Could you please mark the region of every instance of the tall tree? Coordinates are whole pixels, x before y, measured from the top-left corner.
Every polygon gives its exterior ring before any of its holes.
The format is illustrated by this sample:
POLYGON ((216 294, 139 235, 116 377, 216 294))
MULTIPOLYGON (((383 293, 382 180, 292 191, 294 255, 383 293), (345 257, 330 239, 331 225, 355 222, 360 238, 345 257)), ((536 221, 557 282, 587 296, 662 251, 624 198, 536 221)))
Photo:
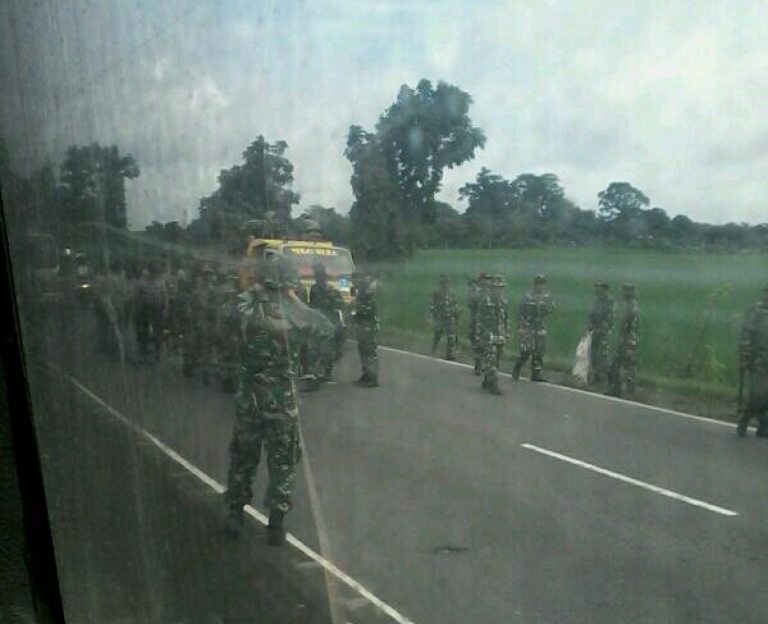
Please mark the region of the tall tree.
POLYGON ((455 86, 440 81, 435 88, 429 80, 422 79, 414 89, 403 85, 394 104, 389 107, 381 117, 376 127, 376 134, 386 157, 390 173, 397 183, 402 195, 407 217, 417 216, 426 221, 433 221, 435 214, 434 197, 440 189, 445 169, 460 165, 474 157, 476 149, 484 147, 486 139, 482 130, 473 126, 468 114, 472 99, 470 95, 455 86))
POLYGON ((121 154, 116 145, 104 147, 96 143, 86 146, 70 146, 61 167, 62 205, 67 223, 75 225, 85 222, 102 221, 112 227, 123 229, 127 227, 127 209, 125 187, 125 180, 140 176, 140 169, 133 156, 121 154))
MULTIPOLYGON (((391 258, 412 253, 416 245, 420 222, 434 222, 436 215, 435 195, 440 190, 445 169, 455 167, 475 157, 475 150, 484 146, 486 137, 481 130, 474 127, 468 114, 473 98, 457 87, 440 81, 436 87, 423 78, 414 89, 406 85, 402 85, 396 100, 381 116, 373 134, 356 125, 350 128, 345 154, 353 166, 353 188, 356 200, 351 216, 353 220, 353 232, 369 220, 358 218, 359 214, 373 210, 372 206, 378 206, 377 210, 383 209, 381 192, 385 183, 386 210, 378 218, 386 218, 388 233, 385 238, 391 242, 391 258), (376 185, 359 184, 362 171, 381 166, 382 173, 366 173, 380 180, 376 185), (380 196, 368 199, 359 193, 370 187, 375 187, 380 196), (388 176, 389 182, 384 183, 383 176, 388 176)), ((376 238, 373 233, 366 238, 376 238)))
POLYGON ((617 221, 629 221, 639 216, 642 210, 649 206, 650 200, 643 192, 626 182, 611 182, 609 186, 598 194, 600 219, 608 222, 617 221))
POLYGON ((351 184, 356 199, 350 210, 350 238, 354 253, 361 258, 370 260, 403 258, 407 252, 400 199, 396 184, 389 174, 385 158, 375 137, 358 126, 351 126, 349 134, 345 154, 353 165, 351 184))
POLYGON ((290 221, 292 206, 299 202, 300 196, 290 188, 293 182, 293 165, 285 155, 288 146, 285 141, 268 142, 261 134, 242 154, 243 163, 221 171, 218 177, 219 187, 210 195, 200 200, 200 218, 210 223, 209 230, 218 238, 226 237, 244 221, 250 219, 275 220, 281 227, 287 227, 290 221))

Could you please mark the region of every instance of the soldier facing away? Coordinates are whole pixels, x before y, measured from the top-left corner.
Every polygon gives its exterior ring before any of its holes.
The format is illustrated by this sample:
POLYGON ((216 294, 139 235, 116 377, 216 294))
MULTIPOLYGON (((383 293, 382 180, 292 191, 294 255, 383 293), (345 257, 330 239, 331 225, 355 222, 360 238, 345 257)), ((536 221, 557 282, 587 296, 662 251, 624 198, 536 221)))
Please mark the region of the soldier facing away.
POLYGON ((455 352, 457 345, 457 327, 459 315, 459 308, 455 291, 451 288, 448 275, 441 274, 439 288, 433 292, 430 310, 430 316, 434 326, 432 348, 432 354, 434 354, 443 335, 446 339, 446 360, 452 361, 456 359, 455 352))
POLYGON ((537 275, 534 279, 532 291, 527 292, 519 304, 517 325, 519 342, 519 354, 513 369, 513 379, 519 379, 522 367, 530 356, 531 359, 531 381, 538 382, 547 381, 542 375, 543 363, 543 358, 546 348, 547 331, 546 326, 546 319, 554 309, 554 304, 546 288, 547 281, 545 275, 537 275))
POLYGON ((503 294, 505 283, 502 276, 497 275, 487 280, 488 290, 478 304, 476 326, 476 340, 481 352, 481 366, 483 377, 482 388, 494 394, 502 394, 498 384, 498 370, 499 362, 508 333, 508 303, 503 294))
POLYGON ((476 338, 477 334, 477 313, 479 304, 483 299, 486 293, 486 286, 489 276, 487 273, 480 273, 477 277, 468 279, 468 284, 469 288, 467 301, 470 313, 468 331, 469 329, 469 340, 472 347, 474 362, 474 373, 477 377, 482 374, 481 366, 482 354, 480 346, 477 342, 476 338))
POLYGON ((636 287, 632 284, 623 284, 622 290, 623 305, 620 318, 616 349, 610 372, 610 388, 607 394, 614 396, 622 396, 624 392, 631 394, 635 392, 636 360, 636 353, 638 341, 639 323, 639 308, 636 301, 636 287))
POLYGON ((768 437, 768 284, 763 291, 763 296, 762 300, 750 306, 746 311, 740 338, 739 353, 741 374, 745 376, 748 387, 748 395, 746 404, 741 412, 737 425, 737 431, 740 436, 745 436, 749 422, 754 418, 758 420, 757 437, 768 437))
POLYGON ((377 343, 379 324, 375 294, 375 281, 371 274, 357 271, 352 277, 356 290, 355 309, 353 316, 356 329, 358 344, 358 349, 362 370, 362 375, 354 384, 364 387, 378 387, 379 361, 377 351, 377 343))
POLYGON ((590 353, 589 384, 598 384, 607 380, 610 371, 609 346, 614 324, 614 311, 615 303, 613 298, 610 294, 610 287, 605 281, 596 281, 595 286, 595 298, 588 317, 587 330, 592 333, 590 353))
POLYGON ((332 377, 333 366, 340 353, 339 343, 344 332, 343 325, 344 321, 343 316, 344 302, 340 292, 328 283, 326 269, 323 264, 318 263, 313 266, 315 281, 310 290, 309 299, 309 306, 324 314, 334 325, 334 335, 328 339, 316 342, 310 349, 310 368, 318 381, 329 381, 332 377))
POLYGON ((297 374, 298 348, 300 344, 333 334, 332 324, 322 315, 300 302, 293 291, 296 281, 284 258, 266 260, 254 285, 238 296, 238 305, 242 344, 235 403, 236 416, 230 448, 230 462, 224 498, 228 514, 227 530, 238 535, 243 523, 243 507, 251 500, 253 479, 261 457, 262 446, 266 448, 269 479, 264 504, 269 513, 268 542, 272 545, 281 545, 285 540, 284 516, 291 509, 296 470, 301 454, 298 414, 299 407, 295 381, 297 374))

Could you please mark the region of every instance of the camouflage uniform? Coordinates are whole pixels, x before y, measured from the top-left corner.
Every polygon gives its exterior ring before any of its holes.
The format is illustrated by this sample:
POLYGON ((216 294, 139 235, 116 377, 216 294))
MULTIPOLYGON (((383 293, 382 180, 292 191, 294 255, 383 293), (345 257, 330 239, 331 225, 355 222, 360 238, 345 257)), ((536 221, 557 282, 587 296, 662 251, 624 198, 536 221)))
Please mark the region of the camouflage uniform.
POLYGON ((479 304, 484 298, 486 292, 485 288, 485 284, 488 278, 488 274, 480 273, 477 278, 468 280, 469 291, 467 300, 470 314, 469 319, 469 339, 472 346, 474 361, 474 369, 475 375, 481 375, 481 362, 482 356, 481 347, 476 339, 477 333, 476 329, 477 321, 477 312, 479 304))
POLYGON ((600 281, 595 284, 596 296, 588 318, 587 330, 592 333, 590 351, 590 383, 600 383, 608 378, 610 369, 609 352, 609 346, 614 324, 614 311, 615 303, 609 292, 609 287, 607 283, 600 281))
POLYGON ((483 376, 483 388, 495 394, 501 394, 498 384, 498 370, 499 362, 508 333, 508 303, 502 292, 504 281, 501 276, 495 276, 490 280, 489 292, 485 294, 478 304, 476 324, 476 342, 479 346, 481 354, 481 368, 483 376))
POLYGON ((315 268, 315 284, 310 288, 309 301, 309 306, 321 312, 333 323, 335 330, 333 336, 329 339, 316 342, 311 345, 310 352, 311 369, 318 379, 329 380, 332 374, 333 363, 340 357, 344 334, 343 319, 344 302, 340 292, 327 282, 324 266, 320 265, 315 268))
POLYGON ((446 360, 455 360, 455 351, 457 344, 457 327, 459 315, 459 308, 455 291, 449 286, 448 277, 444 274, 441 278, 440 288, 433 293, 430 313, 434 326, 432 353, 434 353, 444 333, 446 337, 446 360))
POLYGON ((765 287, 763 301, 751 305, 746 312, 741 333, 739 352, 740 365, 747 378, 748 394, 747 401, 738 421, 737 429, 740 435, 745 435, 750 420, 754 418, 758 421, 757 436, 762 437, 768 437, 768 286, 765 287))
POLYGON ((230 449, 230 461, 225 499, 232 525, 241 526, 243 506, 252 498, 252 483, 261 455, 262 446, 266 447, 269 482, 263 505, 270 511, 270 543, 281 543, 283 538, 282 517, 291 507, 297 465, 301 456, 298 422, 298 399, 295 385, 299 346, 310 340, 331 335, 333 327, 325 317, 300 302, 290 291, 290 273, 278 259, 266 270, 274 276, 260 279, 256 286, 238 295, 238 305, 242 343, 235 404, 235 421, 230 449))
POLYGON ((358 348, 362 369, 362 376, 354 383, 366 387, 378 387, 379 361, 377 351, 377 341, 379 329, 379 321, 375 296, 375 288, 372 275, 356 273, 353 277, 357 289, 355 304, 354 318, 358 343, 358 348))
POLYGON ((519 355, 513 369, 513 378, 518 379, 523 366, 529 357, 531 358, 531 381, 545 381, 542 376, 543 358, 546 348, 547 331, 545 324, 546 319, 553 311, 554 305, 549 294, 544 291, 546 279, 543 275, 538 275, 534 280, 534 289, 525 294, 519 305, 518 320, 519 355))
POLYGON ((609 394, 616 396, 621 396, 624 390, 631 395, 635 390, 636 360, 636 352, 638 340, 639 320, 639 309, 636 302, 636 295, 635 286, 626 283, 622 288, 624 304, 621 314, 619 325, 619 331, 614 358, 612 363, 610 375, 610 386, 609 394))

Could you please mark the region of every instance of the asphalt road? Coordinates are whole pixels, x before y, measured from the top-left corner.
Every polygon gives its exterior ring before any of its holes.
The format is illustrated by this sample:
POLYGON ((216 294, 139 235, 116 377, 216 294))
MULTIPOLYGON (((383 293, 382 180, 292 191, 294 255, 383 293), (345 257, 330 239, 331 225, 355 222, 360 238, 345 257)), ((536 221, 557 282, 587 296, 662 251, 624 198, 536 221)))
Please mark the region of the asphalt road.
MULTIPOLYGON (((305 474, 299 479, 295 510, 289 517, 289 530, 405 617, 419 624, 486 623, 768 623, 768 590, 761 578, 768 573, 768 445, 754 438, 738 439, 730 427, 548 385, 502 379, 503 397, 482 393, 478 379, 465 367, 382 349, 379 389, 360 389, 349 383, 360 374, 352 347, 336 372, 337 383, 305 396, 300 419, 315 492, 308 492, 305 474)), ((81 347, 63 368, 83 385, 220 483, 225 481, 228 443, 233 419, 231 396, 181 376, 179 361, 171 357, 157 364, 113 364, 81 347)), ((345 604, 347 621, 388 620, 345 586, 338 599, 345 604)), ((299 582, 316 583, 322 569, 309 567, 299 572, 299 582)), ((261 474, 254 503, 258 507, 265 483, 261 474)), ((218 571, 210 569, 212 584, 218 571)))

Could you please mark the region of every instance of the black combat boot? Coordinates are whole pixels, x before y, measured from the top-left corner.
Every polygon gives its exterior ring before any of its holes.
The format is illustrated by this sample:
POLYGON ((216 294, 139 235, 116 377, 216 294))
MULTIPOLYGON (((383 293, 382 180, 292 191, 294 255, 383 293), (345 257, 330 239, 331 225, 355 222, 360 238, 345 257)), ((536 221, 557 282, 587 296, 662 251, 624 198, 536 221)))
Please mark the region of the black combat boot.
POLYGON ((374 388, 379 387, 379 383, 377 377, 370 376, 365 379, 360 381, 358 385, 363 388, 374 388))
POLYGON ((537 371, 533 372, 530 380, 533 382, 547 382, 547 379, 543 377, 540 371, 537 371))
POLYGON ((522 364, 520 360, 517 360, 513 368, 512 375, 513 379, 515 380, 519 380, 522 364))
POLYGON ((269 516, 269 520, 267 528, 267 543, 271 546, 282 546, 286 540, 286 532, 284 528, 284 517, 285 513, 281 510, 277 509, 272 509, 269 516))

